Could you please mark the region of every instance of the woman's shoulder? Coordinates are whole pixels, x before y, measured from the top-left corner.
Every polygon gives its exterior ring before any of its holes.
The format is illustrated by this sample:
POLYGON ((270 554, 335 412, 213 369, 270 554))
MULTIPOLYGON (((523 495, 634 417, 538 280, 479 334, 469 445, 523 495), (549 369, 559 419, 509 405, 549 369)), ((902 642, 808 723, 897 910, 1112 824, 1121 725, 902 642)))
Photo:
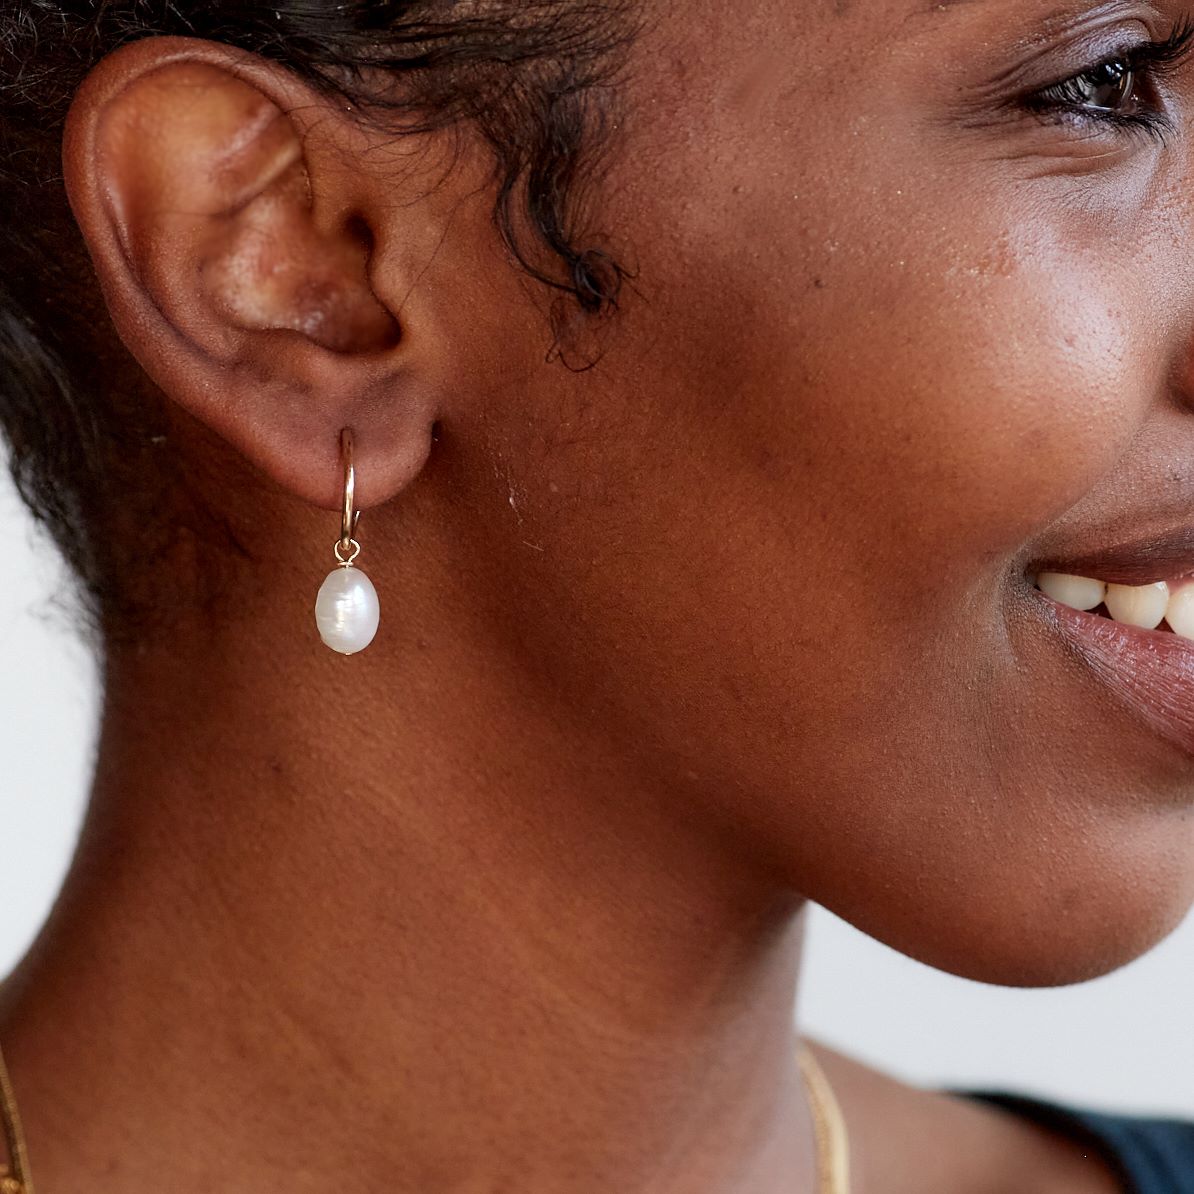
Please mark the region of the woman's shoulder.
POLYGON ((1103 1154, 1131 1194, 1194 1194, 1194 1120, 1113 1113, 1002 1090, 956 1090, 951 1093, 983 1101, 1070 1136, 1103 1154))

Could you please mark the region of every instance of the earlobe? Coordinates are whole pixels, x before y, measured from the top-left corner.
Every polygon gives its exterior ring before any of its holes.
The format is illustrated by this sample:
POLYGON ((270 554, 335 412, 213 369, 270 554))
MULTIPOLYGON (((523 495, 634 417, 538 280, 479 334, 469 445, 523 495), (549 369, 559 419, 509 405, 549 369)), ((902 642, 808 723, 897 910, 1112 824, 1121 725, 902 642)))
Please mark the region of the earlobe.
MULTIPOLYGON (((300 86, 295 79, 280 80, 277 91, 218 60, 225 47, 155 38, 164 45, 133 44, 103 64, 78 92, 68 121, 63 160, 67 190, 118 330, 137 359, 164 392, 213 427, 276 479, 322 506, 336 506, 336 438, 342 425, 359 427, 363 451, 380 440, 362 425, 359 407, 375 402, 379 376, 393 372, 402 335, 398 320, 374 292, 370 277, 371 230, 342 187, 351 187, 351 172, 332 159, 312 160, 295 107, 314 120, 320 97, 296 105, 284 88, 300 86), (319 442, 318 464, 302 446, 319 442)), ((400 487, 425 456, 427 445, 412 440, 394 445, 391 459, 407 463, 389 475, 371 458, 361 475, 374 483, 359 501, 385 500, 376 489, 400 487)), ((388 428, 404 437, 416 427, 388 428)), ((426 412, 427 434, 435 414, 426 412)))

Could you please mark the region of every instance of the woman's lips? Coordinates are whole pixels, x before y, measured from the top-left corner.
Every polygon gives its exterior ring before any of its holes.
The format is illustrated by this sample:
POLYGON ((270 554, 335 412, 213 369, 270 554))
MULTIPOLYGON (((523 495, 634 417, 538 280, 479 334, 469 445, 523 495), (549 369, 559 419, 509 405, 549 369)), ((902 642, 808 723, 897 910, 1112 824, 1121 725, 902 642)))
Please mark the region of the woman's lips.
POLYGON ((1043 606, 1042 612, 1122 705, 1186 754, 1194 758, 1194 641, 1167 630, 1144 629, 1115 621, 1092 612, 1080 611, 1050 598, 1038 589, 1029 590, 1043 606))
POLYGON ((1140 585, 1194 575, 1194 524, 1180 523, 1153 535, 1067 557, 1042 557, 1032 562, 1024 571, 1031 573, 1056 572, 1079 576, 1096 577, 1104 581, 1128 585, 1140 585))

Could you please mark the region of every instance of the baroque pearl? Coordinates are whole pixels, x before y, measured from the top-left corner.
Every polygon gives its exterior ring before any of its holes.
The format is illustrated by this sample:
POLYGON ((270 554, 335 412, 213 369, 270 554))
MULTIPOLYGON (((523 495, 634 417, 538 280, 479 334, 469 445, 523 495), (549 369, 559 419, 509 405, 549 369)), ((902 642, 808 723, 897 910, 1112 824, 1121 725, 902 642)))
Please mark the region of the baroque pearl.
POLYGON ((317 626, 322 640, 332 649, 344 655, 351 655, 365 648, 373 639, 378 629, 380 610, 377 592, 369 577, 358 568, 350 565, 335 568, 325 579, 318 592, 315 609, 317 626))

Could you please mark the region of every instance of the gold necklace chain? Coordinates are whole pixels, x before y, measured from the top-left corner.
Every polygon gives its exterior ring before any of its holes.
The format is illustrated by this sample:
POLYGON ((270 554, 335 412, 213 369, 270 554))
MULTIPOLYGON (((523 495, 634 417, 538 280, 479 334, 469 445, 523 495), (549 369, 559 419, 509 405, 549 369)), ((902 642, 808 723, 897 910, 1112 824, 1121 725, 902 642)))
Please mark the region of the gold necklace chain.
POLYGON ((802 1043, 799 1050, 798 1059, 810 1102, 813 1119, 817 1161, 817 1194, 850 1194, 848 1135, 843 1114, 826 1075, 810 1049, 802 1043))
MULTIPOLYGON (((801 1043, 798 1053, 800 1070, 808 1092, 813 1119, 816 1146, 817 1194, 849 1194, 848 1159, 848 1137, 842 1112, 823 1069, 807 1046, 801 1043)), ((21 1123, 14 1093, 2 1050, 0 1050, 0 1110, 5 1140, 12 1167, 0 1161, 0 1194, 34 1194, 21 1123)))
POLYGON ((0 1161, 0 1194, 33 1194, 33 1187, 30 1175, 22 1127, 11 1082, 2 1052, 0 1050, 0 1116, 3 1120, 3 1131, 8 1153, 12 1166, 11 1174, 8 1165, 0 1161))

